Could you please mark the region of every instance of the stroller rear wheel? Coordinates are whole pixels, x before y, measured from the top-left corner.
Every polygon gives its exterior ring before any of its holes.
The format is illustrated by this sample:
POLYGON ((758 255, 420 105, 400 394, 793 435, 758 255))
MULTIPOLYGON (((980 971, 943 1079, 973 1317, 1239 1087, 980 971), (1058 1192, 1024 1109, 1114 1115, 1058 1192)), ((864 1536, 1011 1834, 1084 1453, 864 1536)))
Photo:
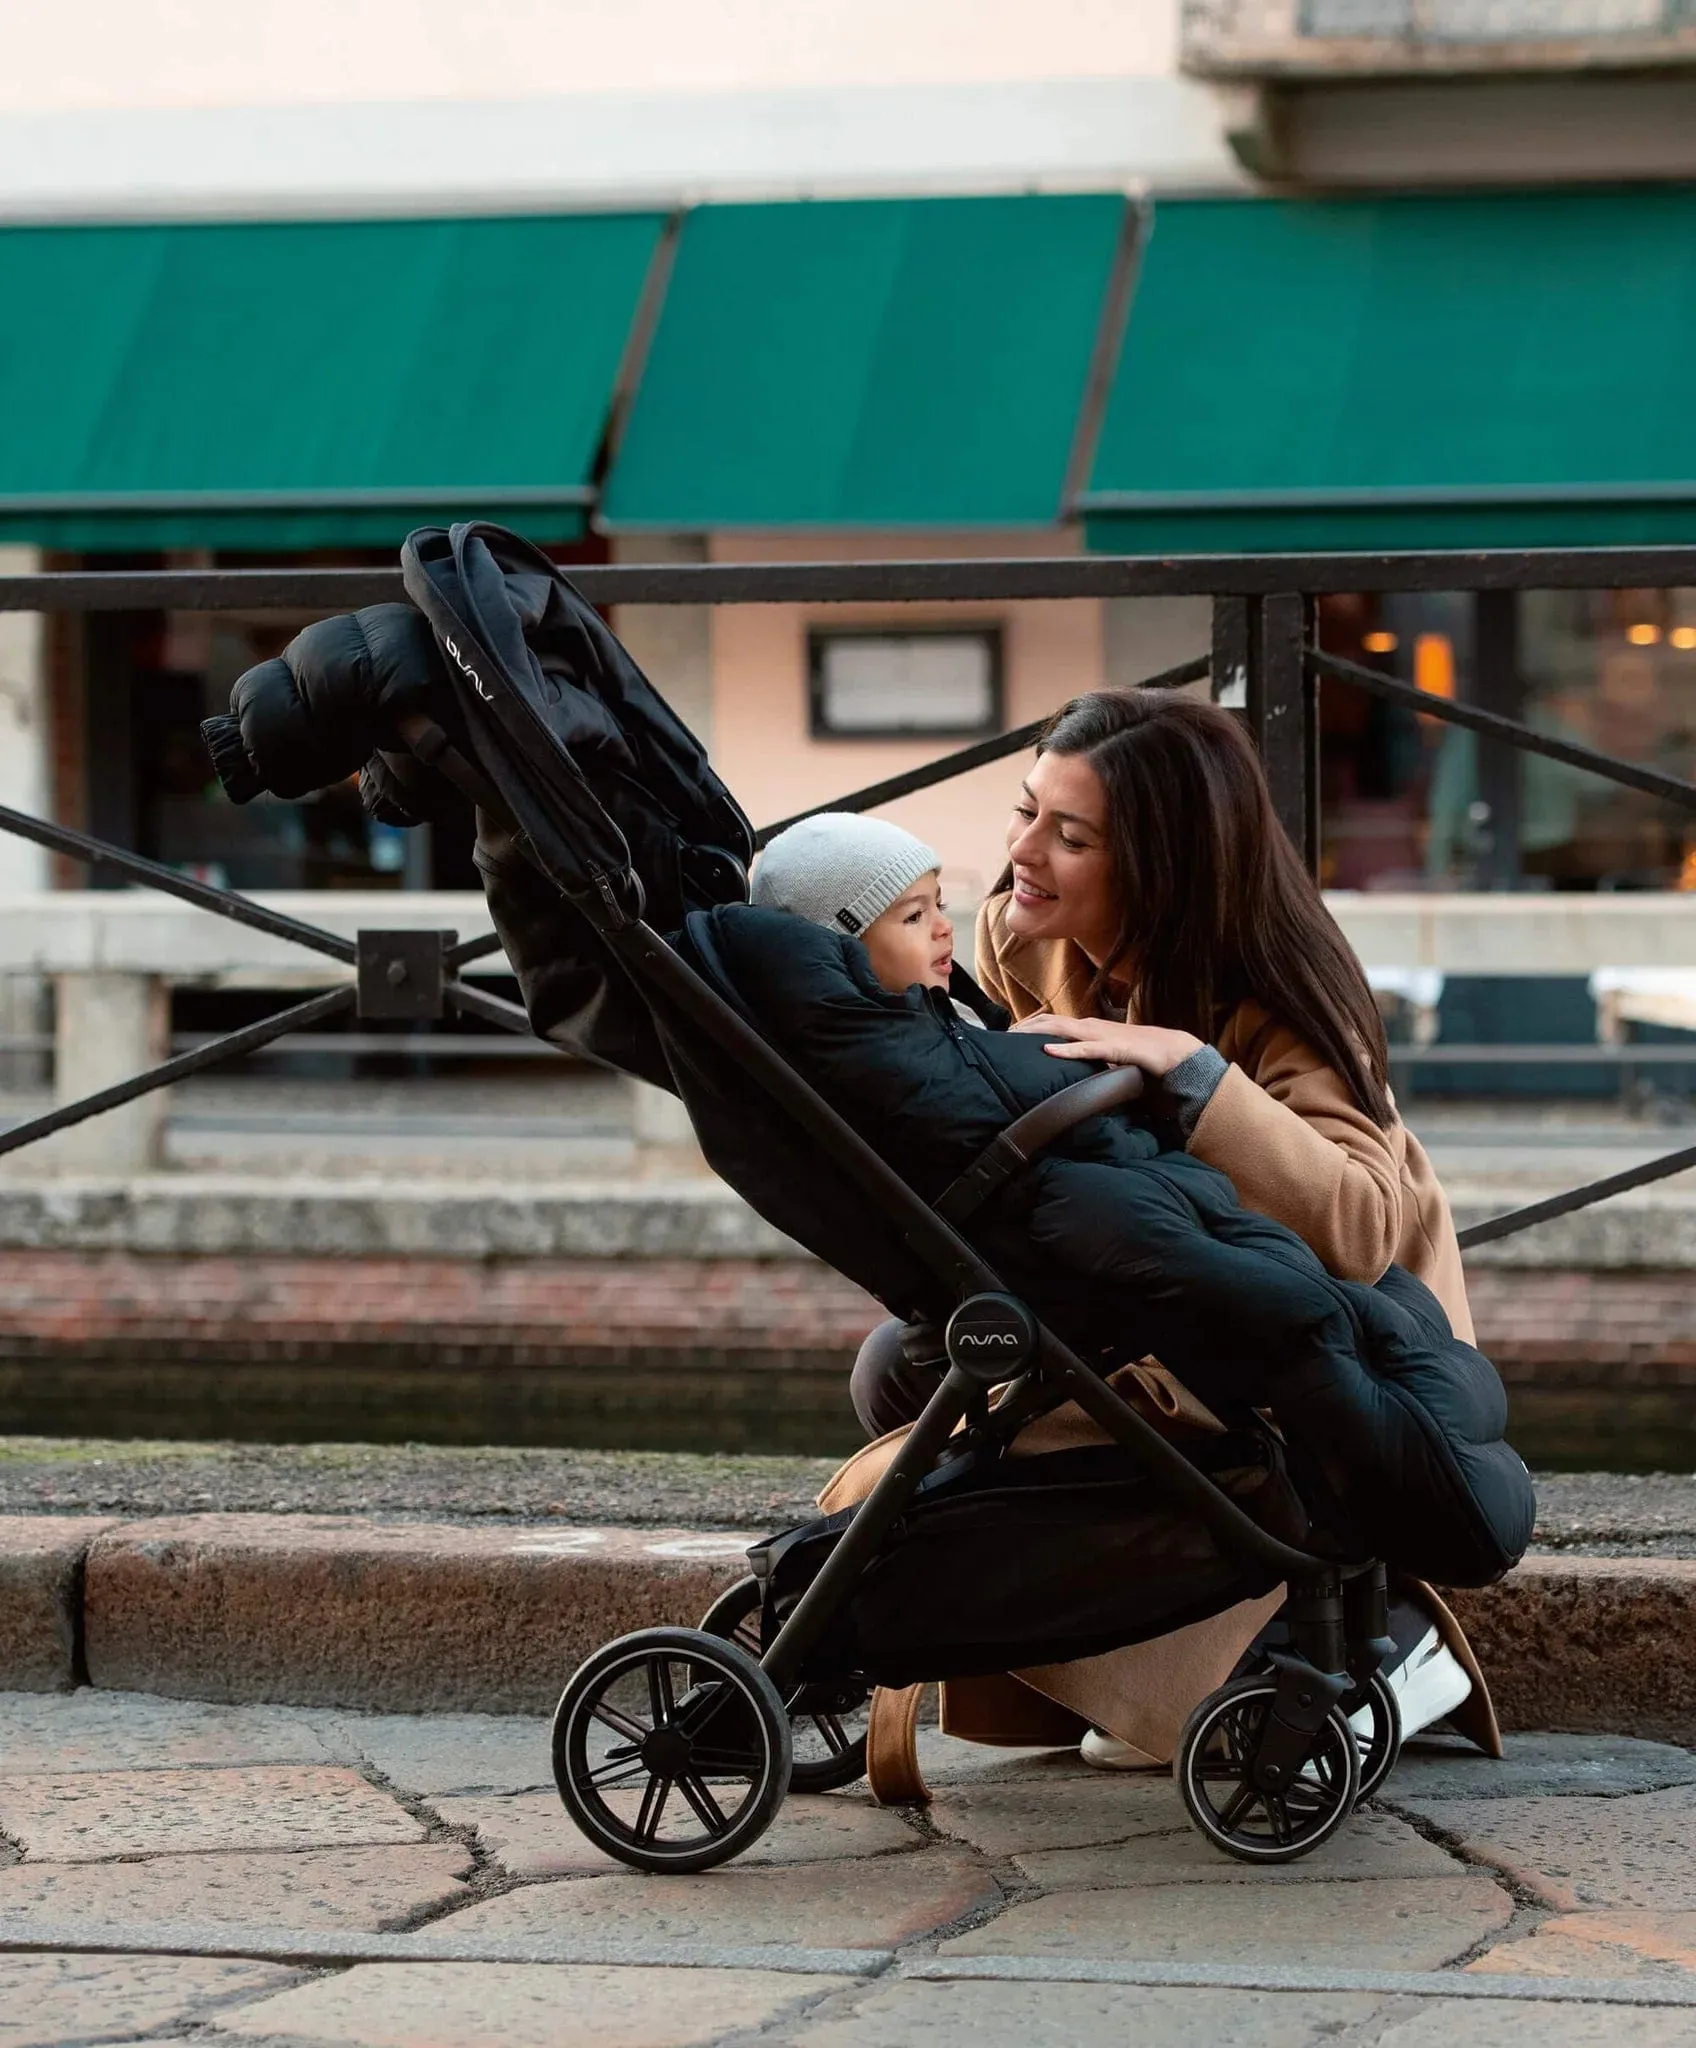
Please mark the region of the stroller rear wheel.
MULTIPOLYGON (((794 1754, 790 1790, 811 1793, 833 1790, 856 1781, 865 1774, 869 1692, 852 1681, 802 1685, 788 1700, 794 1754)), ((704 1632, 732 1641, 758 1662, 762 1649, 759 1617, 762 1599, 761 1583, 751 1575, 735 1583, 713 1603, 700 1625, 704 1632)))
POLYGON ((569 1680, 555 1712, 552 1743, 555 1777, 563 1804, 583 1834, 607 1853, 638 1870, 687 1873, 709 1868, 741 1853, 765 1831, 788 1789, 792 1756, 789 1719, 772 1681, 741 1648, 714 1635, 684 1628, 649 1628, 620 1637, 594 1653, 569 1680))
POLYGON ((1216 1847, 1241 1860, 1257 1863, 1287 1862, 1307 1854, 1329 1838, 1349 1815, 1358 1795, 1360 1764, 1359 1740, 1340 1707, 1333 1707, 1312 1736, 1305 1763, 1281 1792, 1256 1785, 1252 1768, 1278 1692, 1277 1676, 1251 1676, 1234 1681, 1208 1697, 1192 1712, 1181 1737, 1173 1771, 1194 1826, 1216 1847))

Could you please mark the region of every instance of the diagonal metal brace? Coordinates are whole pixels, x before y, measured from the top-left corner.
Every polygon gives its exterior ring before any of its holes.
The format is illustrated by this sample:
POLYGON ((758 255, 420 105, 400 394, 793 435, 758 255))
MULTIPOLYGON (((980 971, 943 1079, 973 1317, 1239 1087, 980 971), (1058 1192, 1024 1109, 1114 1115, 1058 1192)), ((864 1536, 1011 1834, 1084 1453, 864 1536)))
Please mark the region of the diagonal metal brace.
POLYGON ((199 881, 162 864, 77 831, 6 807, 0 807, 0 831, 18 836, 92 866, 103 867, 210 912, 341 961, 354 961, 355 945, 346 938, 260 904, 243 895, 199 881))
POLYGON ((293 1031, 304 1028, 355 1006, 355 991, 350 986, 327 991, 235 1032, 222 1035, 143 1072, 0 1133, 0 1155, 7 1154, 228 1059, 239 1057, 293 1031))

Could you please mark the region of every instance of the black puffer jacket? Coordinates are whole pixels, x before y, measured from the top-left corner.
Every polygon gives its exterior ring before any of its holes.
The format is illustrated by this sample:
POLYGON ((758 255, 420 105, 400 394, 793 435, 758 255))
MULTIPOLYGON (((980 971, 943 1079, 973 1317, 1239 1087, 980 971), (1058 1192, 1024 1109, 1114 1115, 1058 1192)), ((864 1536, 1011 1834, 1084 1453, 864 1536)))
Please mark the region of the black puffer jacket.
MULTIPOLYGON (((1270 1407, 1290 1444, 1292 1470, 1311 1510, 1349 1547, 1450 1585, 1488 1583, 1517 1561, 1531 1535, 1535 1501, 1524 1464, 1503 1440, 1507 1411, 1501 1382, 1485 1356, 1453 1337, 1440 1305, 1419 1280, 1395 1267, 1373 1288, 1335 1280, 1293 1231, 1241 1207, 1228 1178, 1122 1115, 1082 1124, 982 1210, 967 1230, 1002 1275, 1084 1354, 1111 1361, 1153 1353, 1215 1408, 1270 1407)), ((964 1028, 941 996, 882 991, 859 944, 781 913, 733 905, 690 917, 680 943, 709 981, 740 999, 789 1059, 923 1196, 933 1200, 1012 1118, 1080 1076, 1076 1064, 1053 1061, 1035 1036, 964 1028)))

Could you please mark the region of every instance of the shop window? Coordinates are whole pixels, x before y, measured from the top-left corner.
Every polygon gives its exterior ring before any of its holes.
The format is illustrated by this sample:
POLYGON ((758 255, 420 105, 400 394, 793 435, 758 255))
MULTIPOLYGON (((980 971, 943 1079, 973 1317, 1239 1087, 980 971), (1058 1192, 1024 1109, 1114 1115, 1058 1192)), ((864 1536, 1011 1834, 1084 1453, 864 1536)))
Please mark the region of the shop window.
MULTIPOLYGON (((1696 774, 1696 589, 1606 592, 1531 592, 1521 599, 1520 636, 1527 722, 1612 755, 1684 778, 1696 774)), ((1689 815, 1653 797, 1574 770, 1526 759, 1522 767, 1522 860, 1526 873, 1558 888, 1647 889, 1690 887, 1696 883, 1696 833, 1689 815)))
MULTIPOLYGON (((1324 880, 1333 888, 1464 889, 1495 886, 1569 890, 1696 889, 1696 828, 1689 816, 1670 804, 1537 754, 1520 753, 1510 766, 1513 814, 1505 827, 1490 799, 1489 770, 1475 734, 1327 680, 1321 691, 1324 880)), ((1537 730, 1687 779, 1696 777, 1696 590, 1524 592, 1516 601, 1508 669, 1481 675, 1475 601, 1462 595, 1326 597, 1319 606, 1320 638, 1326 649, 1397 675, 1431 695, 1481 703, 1537 730)))
MULTIPOLYGON (((1404 890, 1431 887, 1433 789, 1449 731, 1436 720, 1327 679, 1320 691, 1323 830, 1322 875, 1327 887, 1347 889, 1404 890)), ((1396 676, 1438 699, 1471 694, 1473 616, 1470 597, 1441 593, 1378 597, 1350 592, 1319 600, 1320 643, 1331 653, 1396 676)))
POLYGON ((809 635, 810 732, 816 739, 977 738, 999 732, 1003 726, 1002 648, 999 628, 894 630, 882 629, 816 630, 809 635))

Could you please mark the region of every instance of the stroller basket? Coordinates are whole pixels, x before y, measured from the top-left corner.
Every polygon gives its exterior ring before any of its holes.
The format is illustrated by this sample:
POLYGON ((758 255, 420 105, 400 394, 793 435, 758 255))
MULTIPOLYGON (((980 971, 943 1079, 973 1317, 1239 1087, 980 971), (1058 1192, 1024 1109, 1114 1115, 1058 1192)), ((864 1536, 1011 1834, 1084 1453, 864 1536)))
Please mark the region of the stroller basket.
MULTIPOLYGON (((1194 1516, 1175 1513, 1139 1463, 1116 1447, 1102 1445, 1018 1458, 985 1447, 954 1457, 926 1478, 815 1646, 806 1666, 815 1679, 855 1678, 893 1687, 1084 1658, 1164 1633, 1270 1591, 1278 1575, 1231 1556, 1194 1516)), ((855 1517, 851 1507, 753 1546, 748 1558, 761 1590, 762 1650, 794 1610, 855 1517)), ((1257 1432, 1237 1431, 1197 1439, 1212 1481, 1237 1499, 1286 1488, 1275 1441, 1257 1432)))
MULTIPOLYGON (((414 726, 410 745, 510 826, 516 846, 580 915, 586 950, 642 999, 672 1076, 713 1159, 710 1098, 728 1093, 817 1215, 851 1217, 876 1248, 850 1266, 816 1233, 813 1246, 934 1335, 940 1385, 870 1493, 856 1508, 758 1546, 754 1576, 720 1602, 701 1629, 647 1629, 605 1645, 569 1681, 556 1714, 553 1754, 562 1799, 579 1826, 614 1857, 643 1870, 695 1870, 729 1860, 761 1835, 790 1786, 844 1783, 864 1757, 844 1726, 871 1686, 997 1670, 1105 1649, 1159 1633, 1286 1582, 1290 1648, 1201 1703, 1184 1734, 1176 1774, 1194 1822, 1220 1849, 1249 1860, 1284 1861, 1324 1842, 1393 1759, 1399 1738, 1393 1697, 1376 1673, 1387 1648, 1384 1571, 1364 1560, 1345 1566, 1286 1541, 1247 1509, 1274 1462, 1268 1432, 1215 1441, 1204 1469, 1035 1318, 960 1231, 975 1207, 1072 1125, 1132 1098, 1142 1083, 1134 1070, 1096 1075, 1055 1095, 1004 1133, 933 1209, 778 1052, 751 1017, 695 971, 643 914, 657 884, 630 852, 615 777, 596 781, 549 729, 546 678, 487 597, 502 575, 587 614, 551 563, 501 529, 473 526, 414 534, 402 555, 408 592, 446 648, 463 741, 414 726), (1112 1440, 1098 1452, 1023 1459, 1004 1454, 1024 1422, 1071 1401, 1112 1440), (824 1756, 801 1756, 796 1731, 823 1731, 824 1756)), ((648 732, 645 774, 705 760, 657 697, 638 698, 625 675, 608 713, 648 732)), ((705 868, 721 902, 739 894, 750 842, 729 799, 697 806, 718 838, 705 868)), ((661 896, 700 885, 670 866, 661 896)))

